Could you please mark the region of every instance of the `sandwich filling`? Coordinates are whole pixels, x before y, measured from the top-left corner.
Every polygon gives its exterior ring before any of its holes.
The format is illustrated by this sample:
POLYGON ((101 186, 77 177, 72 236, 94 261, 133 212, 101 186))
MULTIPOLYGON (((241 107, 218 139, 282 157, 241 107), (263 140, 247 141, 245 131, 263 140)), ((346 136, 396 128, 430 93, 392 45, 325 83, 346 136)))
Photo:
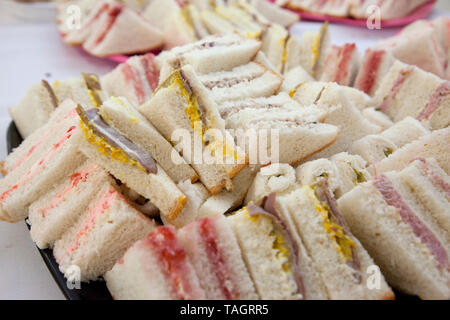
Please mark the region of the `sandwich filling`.
POLYGON ((191 280, 190 275, 192 272, 192 268, 188 261, 187 255, 183 247, 178 240, 176 236, 175 229, 172 227, 159 227, 154 231, 144 240, 146 245, 149 247, 159 263, 160 269, 169 285, 172 297, 176 300, 187 300, 196 299, 199 294, 201 289, 191 280))
POLYGON ((131 141, 114 128, 108 125, 101 117, 97 108, 91 109, 86 111, 81 106, 77 106, 77 111, 81 119, 80 123, 80 127, 84 135, 86 140, 92 144, 96 145, 101 153, 118 161, 132 166, 136 166, 149 174, 157 174, 158 169, 155 160, 145 151, 131 141))
POLYGON ((96 46, 103 42, 104 39, 115 23, 117 19, 122 12, 124 8, 124 6, 120 4, 115 4, 108 8, 108 11, 104 13, 107 14, 107 20, 96 40, 94 45, 96 46))
POLYGON ((439 240, 433 233, 420 219, 412 210, 404 200, 387 176, 382 174, 377 177, 374 182, 374 185, 380 193, 388 205, 395 208, 397 212, 400 216, 402 221, 410 227, 414 233, 420 240, 430 251, 438 263, 441 268, 449 270, 449 264, 447 251, 439 240))
POLYGON ((99 80, 97 76, 93 74, 90 74, 82 73, 82 76, 84 80, 88 90, 88 93, 94 106, 96 107, 100 107, 103 102, 100 95, 101 87, 99 80))
POLYGON ((381 65, 382 60, 386 53, 384 50, 373 50, 375 51, 370 50, 367 54, 368 56, 366 61, 362 69, 364 73, 358 85, 359 89, 360 90, 368 94, 371 92, 377 78, 379 69, 381 65))
POLYGON ((58 100, 52 88, 49 83, 45 80, 41 80, 41 83, 42 85, 46 90, 50 98, 51 103, 55 110, 58 106, 58 100))
POLYGON ((426 159, 421 157, 420 157, 413 159, 412 162, 417 161, 420 165, 426 176, 427 176, 432 180, 434 184, 440 188, 445 194, 448 201, 450 201, 450 184, 449 184, 443 179, 441 177, 438 172, 431 167, 428 163, 426 159))
POLYGON ((264 216, 270 219, 274 227, 273 231, 276 236, 276 239, 273 245, 274 249, 278 250, 277 258, 284 259, 287 261, 283 265, 283 270, 287 273, 291 273, 297 286, 297 292, 301 295, 302 299, 306 299, 306 294, 299 262, 300 249, 297 244, 292 235, 292 231, 283 219, 282 215, 277 210, 275 206, 276 202, 276 194, 272 192, 263 202, 263 208, 255 205, 248 205, 248 213, 250 217, 255 218, 258 216, 264 216))
POLYGON ((320 30, 318 34, 315 37, 312 46, 312 55, 311 64, 313 71, 313 76, 316 77, 317 70, 318 66, 318 62, 323 48, 324 40, 325 35, 328 29, 328 21, 322 25, 320 30))
POLYGON ((337 68, 333 81, 339 84, 345 85, 350 75, 350 69, 351 65, 350 64, 352 60, 353 55, 356 49, 356 45, 354 44, 346 44, 341 48, 339 48, 338 57, 339 62, 337 68))
POLYGON ((306 190, 314 204, 315 211, 320 214, 323 219, 323 226, 329 237, 331 239, 339 253, 348 266, 355 270, 353 276, 359 283, 362 278, 360 273, 361 271, 361 267, 359 258, 356 252, 356 246, 349 228, 345 220, 338 210, 336 201, 329 190, 328 180, 325 178, 320 180, 314 187, 306 186, 302 187, 306 190))
POLYGON ((428 103, 425 107, 420 113, 417 118, 418 121, 428 120, 433 113, 440 107, 444 100, 448 99, 450 95, 450 81, 445 81, 434 91, 428 103))
POLYGON ((400 71, 398 76, 395 82, 388 95, 387 95, 379 108, 386 114, 388 110, 394 101, 396 97, 402 88, 405 81, 407 80, 414 70, 414 68, 413 67, 409 67, 404 69, 400 71))
POLYGON ((124 63, 121 68, 126 81, 132 83, 135 94, 139 104, 141 104, 145 103, 146 99, 146 95, 144 87, 144 85, 138 71, 133 68, 134 67, 127 63, 124 63))

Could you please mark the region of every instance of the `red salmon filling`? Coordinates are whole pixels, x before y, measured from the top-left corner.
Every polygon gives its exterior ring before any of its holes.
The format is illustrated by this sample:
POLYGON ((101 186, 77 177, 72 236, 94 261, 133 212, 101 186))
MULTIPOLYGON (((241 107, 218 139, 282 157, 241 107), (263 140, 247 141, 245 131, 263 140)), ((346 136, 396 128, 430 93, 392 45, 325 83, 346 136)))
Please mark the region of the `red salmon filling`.
POLYGON ((174 299, 179 300, 196 299, 195 295, 192 294, 194 289, 189 277, 190 271, 189 267, 186 262, 187 256, 183 247, 179 242, 177 238, 173 227, 159 227, 147 237, 146 244, 150 246, 151 250, 155 254, 161 268, 160 268, 165 277, 168 281, 171 288, 172 295, 174 299))
POLYGON ((340 47, 339 52, 338 54, 339 58, 339 62, 334 80, 334 82, 335 82, 341 85, 348 85, 347 80, 349 76, 350 72, 349 67, 350 69, 350 64, 352 56, 356 49, 356 45, 354 44, 346 44, 341 48, 340 47))
POLYGON ((240 295, 231 278, 230 277, 230 270, 227 265, 225 257, 218 246, 216 229, 214 225, 214 219, 206 218, 198 221, 199 233, 203 242, 209 261, 212 265, 219 284, 223 293, 227 300, 238 300, 240 295))
POLYGON ((159 72, 156 67, 154 63, 154 56, 151 54, 147 54, 141 58, 141 64, 145 72, 146 77, 149 84, 152 90, 154 90, 157 88, 159 79, 159 72))
POLYGON ((135 91, 136 96, 138 100, 139 104, 141 104, 145 103, 145 95, 144 84, 143 84, 140 76, 138 71, 137 71, 130 65, 126 63, 122 65, 122 71, 125 77, 126 81, 132 83, 133 86, 135 91))
POLYGON ((374 182, 375 186, 381 194, 388 205, 396 208, 403 222, 409 225, 415 234, 421 241, 424 245, 428 247, 434 257, 442 268, 448 268, 448 258, 446 250, 430 229, 418 218, 404 201, 401 195, 395 189, 391 181, 384 175, 380 175, 374 182))
POLYGON ((381 64, 382 58, 386 52, 379 49, 379 51, 371 51, 365 65, 363 66, 364 74, 358 84, 358 89, 368 94, 371 92, 378 74, 378 70, 381 64))

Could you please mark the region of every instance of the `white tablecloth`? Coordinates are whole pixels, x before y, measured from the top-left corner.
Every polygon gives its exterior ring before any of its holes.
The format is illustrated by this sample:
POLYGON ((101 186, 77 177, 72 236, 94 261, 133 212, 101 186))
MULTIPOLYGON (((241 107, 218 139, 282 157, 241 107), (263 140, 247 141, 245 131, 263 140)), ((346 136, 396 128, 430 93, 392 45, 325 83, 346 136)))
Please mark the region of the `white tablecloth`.
MULTIPOLYGON (((1 7, 0 3, 0 154, 0 160, 6 156, 6 130, 10 120, 7 109, 19 101, 30 85, 44 79, 51 81, 79 76, 81 72, 92 72, 101 75, 112 69, 115 63, 89 56, 80 49, 69 47, 63 44, 53 22, 31 22, 17 24, 18 18, 7 14, 1 7)), ((0 222, 0 299, 63 299, 63 296, 57 287, 30 238, 24 222, 13 225, 0 222)), ((341 44, 348 42, 356 42, 361 52, 379 39, 391 36, 400 30, 396 29, 370 31, 352 27, 334 25, 331 27, 332 43, 341 44)), ((300 35, 302 31, 317 29, 321 25, 317 23, 302 22, 292 28, 294 33, 300 35)), ((436 11, 432 16, 443 15, 449 16, 450 12, 436 11)))

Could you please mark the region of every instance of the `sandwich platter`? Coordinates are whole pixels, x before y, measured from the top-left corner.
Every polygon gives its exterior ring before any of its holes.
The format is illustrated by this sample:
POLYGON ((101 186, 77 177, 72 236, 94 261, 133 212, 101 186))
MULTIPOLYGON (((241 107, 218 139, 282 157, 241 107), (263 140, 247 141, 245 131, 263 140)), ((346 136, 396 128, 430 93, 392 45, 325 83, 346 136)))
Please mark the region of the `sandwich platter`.
MULTIPOLYGON (((81 284, 80 289, 75 288, 73 289, 69 289, 67 280, 59 270, 59 267, 54 257, 51 249, 45 249, 43 250, 36 247, 38 250, 48 269, 61 291, 68 300, 111 300, 112 298, 106 287, 105 282, 97 281, 81 284)), ((11 153, 13 149, 19 146, 23 140, 14 122, 11 122, 7 130, 7 154, 11 153)), ((30 228, 29 223, 26 227, 30 228)))
MULTIPOLYGON (((381 23, 381 28, 393 28, 405 26, 413 22, 421 19, 425 19, 431 12, 437 0, 432 0, 426 3, 425 3, 416 9, 409 15, 405 17, 383 21, 381 23)), ((344 18, 325 15, 307 12, 296 11, 291 9, 291 11, 296 12, 303 20, 320 21, 325 21, 347 25, 358 27, 367 28, 367 20, 363 19, 344 18)), ((268 0, 271 2, 275 2, 275 0, 268 0)))

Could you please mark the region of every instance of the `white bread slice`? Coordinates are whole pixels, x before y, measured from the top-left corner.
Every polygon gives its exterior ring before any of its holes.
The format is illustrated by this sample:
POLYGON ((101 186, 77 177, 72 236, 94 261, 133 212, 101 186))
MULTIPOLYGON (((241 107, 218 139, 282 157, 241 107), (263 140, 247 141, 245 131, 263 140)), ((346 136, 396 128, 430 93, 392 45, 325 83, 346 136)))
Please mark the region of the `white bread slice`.
POLYGON ((367 49, 364 56, 357 76, 354 85, 355 88, 360 90, 371 96, 374 95, 384 77, 388 72, 394 62, 394 57, 388 51, 384 50, 367 49))
POLYGON ((421 123, 411 117, 407 117, 390 128, 382 132, 381 136, 391 141, 399 148, 416 140, 430 133, 428 129, 424 128, 421 123))
POLYGON ((61 271, 66 277, 70 277, 72 266, 78 266, 80 273, 80 281, 86 281, 97 280, 113 267, 115 263, 133 243, 149 234, 155 227, 154 221, 149 219, 132 207, 116 189, 114 185, 106 184, 99 190, 95 199, 90 203, 89 207, 73 226, 55 244, 53 253, 61 271))
POLYGON ((287 28, 297 23, 300 19, 299 15, 296 14, 282 8, 268 1, 260 0, 252 0, 250 3, 256 10, 268 20, 273 23, 279 24, 287 28))
POLYGON ((207 299, 214 300, 232 299, 233 300, 254 300, 258 298, 254 285, 243 261, 238 243, 229 223, 221 214, 211 218, 205 218, 197 221, 179 230, 178 236, 186 251, 189 258, 195 269, 201 285, 205 292, 207 299))
POLYGON ((223 190, 219 193, 211 196, 205 200, 198 210, 198 217, 208 217, 216 215, 221 215, 229 212, 240 206, 244 200, 255 176, 258 170, 257 170, 259 166, 255 165, 251 165, 246 167, 235 176, 232 181, 234 187, 232 191, 223 190))
POLYGON ((183 138, 189 139, 181 151, 187 162, 191 164, 198 174, 201 181, 212 194, 218 193, 225 187, 230 190, 231 178, 246 166, 247 158, 234 144, 225 130, 225 125, 218 112, 216 105, 211 98, 208 91, 199 80, 191 66, 186 66, 181 69, 174 71, 169 79, 156 91, 151 100, 140 108, 141 113, 151 121, 166 139, 174 143, 177 135, 183 130, 183 138), (200 152, 213 158, 213 162, 202 161, 200 152), (211 139, 209 145, 205 142, 207 138, 211 139), (207 129, 215 129, 214 131, 207 129))
POLYGON ((358 71, 360 66, 360 55, 355 44, 345 44, 341 47, 333 45, 328 52, 320 79, 320 81, 327 82, 335 82, 340 85, 347 86, 353 86, 358 71))
POLYGON ((327 53, 330 47, 330 35, 328 29, 328 24, 326 21, 321 27, 320 31, 314 32, 311 31, 303 32, 301 42, 301 50, 300 54, 301 58, 301 66, 311 75, 318 80, 321 77, 323 70, 327 53))
POLYGON ((367 268, 374 265, 373 260, 355 237, 351 234, 346 225, 345 220, 341 221, 336 208, 332 208, 330 204, 326 205, 320 200, 311 186, 305 186, 279 198, 279 202, 283 203, 289 213, 304 244, 324 282, 330 299, 336 300, 347 299, 392 299, 394 295, 380 273, 380 288, 371 291, 366 284, 369 279, 367 268), (338 229, 342 232, 333 231, 338 229))
POLYGON ((260 215, 251 217, 246 207, 231 215, 228 219, 238 240, 244 260, 254 283, 257 292, 262 300, 294 300, 302 298, 289 266, 289 255, 293 254, 285 244, 286 240, 281 233, 277 231, 273 221, 268 217, 260 215))
MULTIPOLYGON (((331 162, 335 165, 339 172, 340 184, 338 188, 335 192, 335 196, 337 199, 339 198, 351 190, 359 184, 370 180, 372 176, 367 168, 367 162, 361 157, 357 155, 351 155, 345 152, 334 155, 330 158, 331 162)), ((331 187, 331 180, 329 183, 331 187)))
POLYGON ((286 45, 289 38, 289 34, 287 30, 282 26, 277 24, 273 24, 265 31, 262 37, 262 41, 263 45, 261 50, 267 58, 274 66, 278 72, 282 73, 285 64, 287 60, 287 56, 286 45))
MULTIPOLYGON (((102 137, 98 135, 82 121, 80 121, 82 136, 79 148, 88 158, 97 163, 131 189, 134 190, 145 198, 150 200, 160 211, 162 215, 166 215, 169 220, 176 219, 187 200, 185 195, 181 192, 173 181, 161 167, 156 163, 156 172, 149 172, 145 169, 135 160, 133 161, 127 153, 121 149, 117 148, 112 145, 102 137)), ((115 130, 118 139, 127 140, 130 140, 121 134, 116 128, 115 130)))
POLYGON ((30 163, 31 162, 24 163, 0 181, 0 219, 9 222, 17 222, 25 219, 28 215, 28 208, 32 203, 52 189, 61 179, 65 179, 80 165, 85 161, 85 158, 78 148, 82 138, 76 123, 76 118, 71 118, 69 122, 64 123, 63 133, 59 132, 55 142, 40 152, 36 162, 30 163))
POLYGON ((449 151, 448 146, 450 142, 450 127, 432 132, 431 134, 426 135, 415 141, 402 147, 388 158, 380 162, 371 169, 377 173, 381 173, 391 171, 400 171, 405 167, 416 157, 433 158, 438 162, 440 167, 448 174, 450 174, 449 151))
POLYGON ((25 95, 16 106, 9 108, 9 113, 21 135, 25 139, 47 122, 51 114, 58 106, 58 99, 51 85, 47 81, 43 80, 40 83, 32 85, 27 91, 25 95))
POLYGON ((125 62, 121 64, 112 71, 101 77, 102 86, 109 96, 121 96, 126 98, 133 106, 137 107, 150 99, 152 93, 157 87, 159 80, 159 71, 154 62, 154 55, 150 53, 142 56, 134 56, 130 58, 125 62))
POLYGON ((333 162, 328 159, 319 159, 307 162, 297 167, 295 172, 296 174, 296 181, 301 185, 313 185, 315 184, 325 177, 328 179, 329 186, 330 190, 334 193, 339 189, 341 184, 340 173, 338 168, 333 162))
POLYGON ((370 164, 375 164, 387 158, 397 150, 396 144, 391 140, 387 138, 382 135, 369 135, 359 140, 354 142, 348 150, 351 154, 355 154, 360 156, 366 160, 370 164))
POLYGON ((202 74, 221 71, 230 70, 238 66, 249 63, 256 55, 261 47, 261 42, 253 39, 248 39, 235 35, 221 36, 223 37, 213 36, 207 37, 199 41, 164 52, 157 57, 156 62, 161 71, 160 82, 161 83, 168 78, 172 71, 185 65, 190 64, 198 74, 202 74))
POLYGON ((70 100, 66 100, 61 103, 45 124, 28 137, 21 143, 19 147, 15 148, 1 164, 1 172, 4 177, 22 165, 28 168, 34 163, 37 162, 44 152, 50 148, 52 144, 56 143, 57 138, 64 133, 71 124, 75 124, 77 115, 75 110, 76 104, 70 100))
POLYGON ((278 72, 275 67, 267 58, 265 54, 261 51, 259 51, 253 60, 253 62, 262 64, 264 66, 268 69, 277 74, 281 76, 278 72))
POLYGON ((249 64, 237 67, 230 71, 225 71, 203 75, 199 76, 200 81, 210 90, 215 101, 220 104, 225 101, 234 100, 238 100, 247 98, 268 97, 276 94, 280 87, 283 79, 277 74, 269 70, 261 64, 253 62, 250 62, 249 64))
POLYGON ((183 209, 179 214, 175 220, 168 220, 165 216, 161 216, 162 221, 167 225, 172 225, 178 228, 182 228, 182 227, 191 223, 201 217, 203 217, 200 212, 201 205, 203 205, 210 195, 207 189, 199 182, 193 183, 189 180, 178 182, 178 188, 187 196, 187 201, 183 209))
POLYGON ((304 83, 310 82, 314 81, 314 80, 310 74, 301 66, 297 66, 284 74, 284 80, 281 87, 280 91, 285 92, 291 94, 295 94, 296 89, 304 83))
MULTIPOLYGON (((449 278, 449 271, 441 268, 427 245, 422 242, 405 219, 401 217, 399 209, 387 203, 385 198, 375 186, 374 182, 369 182, 359 186, 338 200, 339 207, 354 233, 361 241, 379 266, 391 285, 409 294, 417 295, 423 299, 448 299, 450 295, 449 278)), ((417 215, 409 220, 423 225, 423 221, 417 215)), ((395 194, 399 191, 392 191, 389 198, 396 199, 395 194)), ((404 206, 408 206, 409 200, 403 199, 404 206)), ((400 201, 396 201, 396 206, 402 205, 400 201)))
POLYGON ((252 183, 245 199, 245 204, 252 203, 256 205, 261 205, 265 197, 266 197, 272 193, 280 193, 287 192, 297 187, 295 172, 294 168, 287 164, 271 164, 271 165, 262 167, 257 174, 252 183))
POLYGON ((112 177, 95 163, 87 161, 73 172, 68 179, 59 184, 49 192, 35 202, 30 206, 28 222, 31 226, 30 233, 33 240, 39 248, 43 249, 54 246, 55 241, 59 240, 66 231, 74 224, 90 203, 104 184, 112 183, 112 177))
POLYGON ((129 54, 145 52, 161 46, 163 42, 163 33, 154 27, 141 16, 132 10, 118 4, 109 9, 108 13, 104 13, 100 19, 98 27, 92 32, 83 44, 83 48, 92 54, 100 57, 117 54, 129 54))
POLYGON ((125 136, 151 155, 154 160, 159 164, 175 183, 187 180, 194 182, 198 179, 198 176, 192 167, 188 165, 172 146, 154 127, 151 123, 123 98, 117 97, 112 97, 100 107, 100 114, 105 120, 109 124, 119 131, 125 136))
POLYGON ((384 113, 380 111, 373 107, 369 107, 362 110, 362 114, 366 119, 385 130, 393 126, 394 122, 384 113))
POLYGON ((164 30, 169 23, 171 16, 175 13, 179 12, 180 8, 176 0, 152 0, 145 9, 141 15, 154 26, 160 30, 164 30))
POLYGON ((125 254, 104 277, 109 291, 115 300, 182 300, 180 299, 200 300, 205 298, 203 290, 200 286, 199 281, 192 266, 187 257, 184 249, 177 238, 175 229, 172 227, 159 227, 145 238, 135 243, 132 247, 127 250, 125 254), (171 266, 170 270, 167 266, 171 266))

